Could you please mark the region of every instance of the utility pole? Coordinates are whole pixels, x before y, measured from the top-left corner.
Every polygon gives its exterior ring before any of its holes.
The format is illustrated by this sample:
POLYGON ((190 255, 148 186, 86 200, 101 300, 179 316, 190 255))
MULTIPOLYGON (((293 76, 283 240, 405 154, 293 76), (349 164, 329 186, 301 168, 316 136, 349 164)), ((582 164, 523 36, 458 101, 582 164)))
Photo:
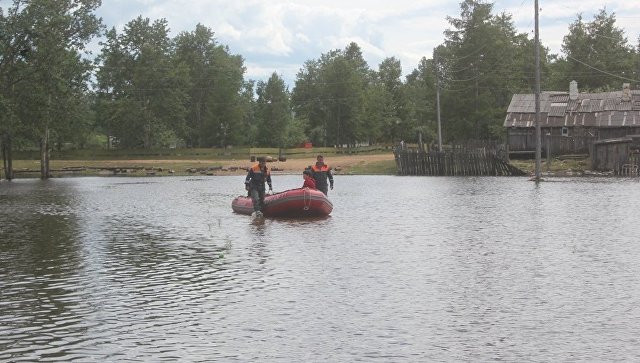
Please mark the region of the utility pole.
POLYGON ((541 148, 540 103, 540 56, 539 33, 539 11, 538 0, 535 0, 534 4, 535 8, 535 40, 534 44, 535 48, 535 121, 536 139, 535 181, 541 181, 541 148))
POLYGON ((440 91, 439 80, 439 67, 438 54, 436 50, 434 53, 435 66, 436 86, 436 98, 437 118, 438 140, 438 148, 439 152, 443 152, 442 139, 441 125, 440 108, 440 94, 439 89, 440 91))

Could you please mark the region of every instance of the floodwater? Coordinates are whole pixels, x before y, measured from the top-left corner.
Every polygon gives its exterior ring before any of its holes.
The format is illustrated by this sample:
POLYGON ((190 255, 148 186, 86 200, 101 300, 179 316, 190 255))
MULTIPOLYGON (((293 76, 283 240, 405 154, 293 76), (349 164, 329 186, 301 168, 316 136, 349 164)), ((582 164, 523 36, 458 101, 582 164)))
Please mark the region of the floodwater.
MULTIPOLYGON (((638 179, 572 178, 550 180, 537 184, 524 178, 353 176, 337 176, 330 196, 335 208, 328 218, 300 220, 272 219, 256 222, 249 216, 232 214, 231 199, 243 192, 243 176, 134 178, 130 177, 77 178, 0 182, 0 361, 150 361, 293 362, 570 361, 640 361, 640 185, 638 179)), ((273 176, 276 192, 302 185, 301 176, 273 176)))

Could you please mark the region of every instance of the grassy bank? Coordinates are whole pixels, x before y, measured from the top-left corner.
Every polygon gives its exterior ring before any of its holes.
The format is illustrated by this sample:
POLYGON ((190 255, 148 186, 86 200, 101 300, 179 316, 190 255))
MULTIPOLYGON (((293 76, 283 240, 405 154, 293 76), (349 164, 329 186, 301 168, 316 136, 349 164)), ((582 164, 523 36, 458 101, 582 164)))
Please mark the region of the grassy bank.
POLYGON ((353 166, 347 171, 343 173, 341 170, 340 174, 365 175, 395 175, 397 172, 397 168, 395 160, 382 160, 384 161, 368 162, 362 162, 357 164, 353 166))
MULTIPOLYGON (((114 153, 110 158, 100 155, 89 158, 81 154, 67 155, 63 158, 50 160, 50 166, 53 177, 125 175, 135 176, 158 175, 233 175, 246 173, 247 168, 255 162, 255 156, 268 156, 272 160, 269 164, 275 173, 296 174, 302 171, 305 167, 314 163, 316 155, 322 153, 336 174, 396 174, 396 168, 392 153, 386 150, 364 149, 353 150, 335 149, 304 149, 297 151, 288 148, 284 154, 277 149, 253 149, 248 153, 234 154, 226 154, 213 150, 185 153, 177 151, 169 155, 150 153, 132 158, 132 153, 114 153)), ((40 163, 38 159, 16 159, 13 165, 17 178, 39 177, 40 163)))
MULTIPOLYGON (((285 149, 283 155, 285 160, 278 161, 280 149, 261 149, 253 148, 240 151, 236 148, 233 153, 225 149, 200 149, 137 152, 127 151, 120 151, 109 154, 96 153, 89 157, 85 152, 67 153, 51 160, 50 164, 53 177, 127 175, 131 176, 194 175, 238 175, 246 173, 246 168, 253 164, 252 157, 265 155, 272 157, 275 162, 269 163, 274 173, 296 174, 314 162, 317 154, 324 154, 327 161, 334 169, 334 173, 338 175, 396 175, 397 169, 391 150, 369 148, 349 149, 320 148, 306 149, 285 149)), ((548 166, 546 160, 542 160, 542 170, 543 175, 566 176, 581 175, 590 168, 589 160, 578 156, 555 157, 548 166)), ((37 158, 16 159, 13 163, 17 178, 39 178, 40 163, 37 158)), ((535 160, 511 160, 511 164, 532 175, 535 169, 535 160)))
MULTIPOLYGON (((580 157, 569 156, 554 158, 548 164, 546 160, 541 160, 541 172, 548 175, 567 176, 582 175, 585 171, 590 170, 590 161, 588 158, 580 157)), ((526 160, 511 160, 511 164, 528 173, 529 174, 535 174, 535 160, 531 159, 526 160)))
MULTIPOLYGON (((161 149, 114 149, 110 150, 104 149, 82 150, 51 150, 51 160, 228 160, 233 159, 240 160, 258 156, 267 156, 276 157, 283 156, 287 158, 314 158, 316 154, 331 155, 370 154, 392 152, 391 146, 366 146, 368 147, 346 148, 320 147, 304 148, 255 148, 239 147, 217 148, 161 149)), ((38 150, 30 150, 26 151, 13 151, 13 160, 39 160, 40 156, 38 150)))
MULTIPOLYGON (((82 160, 51 160, 50 165, 53 177, 72 176, 89 176, 124 175, 138 176, 151 175, 188 175, 198 173, 201 171, 220 170, 224 165, 220 162, 201 160, 82 160)), ((39 161, 27 160, 14 160, 14 170, 17 178, 30 177, 39 177, 39 171, 40 165, 39 161)))

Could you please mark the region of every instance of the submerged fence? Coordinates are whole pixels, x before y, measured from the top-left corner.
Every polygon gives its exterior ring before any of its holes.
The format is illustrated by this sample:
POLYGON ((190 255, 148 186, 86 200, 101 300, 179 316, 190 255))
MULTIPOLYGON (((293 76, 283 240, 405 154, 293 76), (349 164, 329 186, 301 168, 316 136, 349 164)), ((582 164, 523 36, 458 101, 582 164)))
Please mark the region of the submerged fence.
POLYGON ((525 172, 511 165, 498 155, 496 151, 483 148, 474 150, 456 149, 449 151, 429 151, 418 149, 397 148, 394 152, 395 160, 399 175, 436 176, 522 176, 527 175, 525 172))

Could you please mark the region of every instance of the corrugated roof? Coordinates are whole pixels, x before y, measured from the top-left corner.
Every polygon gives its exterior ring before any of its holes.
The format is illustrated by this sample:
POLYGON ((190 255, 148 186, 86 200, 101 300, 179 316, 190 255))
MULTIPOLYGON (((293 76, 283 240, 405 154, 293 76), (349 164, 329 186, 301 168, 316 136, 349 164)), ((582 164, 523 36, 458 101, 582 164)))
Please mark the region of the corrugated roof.
MULTIPOLYGON (((594 93, 581 93, 576 100, 570 100, 567 92, 543 92, 540 97, 541 121, 542 125, 546 127, 578 126, 595 127, 640 127, 640 90, 631 90, 631 99, 627 101, 622 100, 623 90, 619 91, 594 93)), ((515 94, 508 108, 504 123, 504 127, 535 127, 535 94, 515 94)))
POLYGON ((604 110, 602 106, 603 100, 601 99, 583 99, 578 108, 576 111, 579 112, 586 112, 586 113, 602 111, 604 110))
POLYGON ((569 101, 569 95, 567 94, 554 94, 550 96, 549 100, 553 103, 558 103, 563 102, 565 103, 569 101))
MULTIPOLYGON (((532 103, 536 101, 534 99, 531 95, 523 94, 514 94, 512 98, 511 102, 508 108, 507 112, 515 112, 524 113, 531 109, 532 103)), ((535 113, 535 107, 534 110, 535 113)))
POLYGON ((567 107, 567 103, 551 103, 550 106, 549 116, 554 116, 561 117, 565 115, 565 112, 567 107))
MULTIPOLYGON (((541 125, 544 127, 563 127, 567 126, 571 127, 575 126, 590 127, 640 127, 640 111, 636 110, 632 111, 608 111, 596 113, 568 113, 560 117, 545 113, 541 113, 541 125)), ((503 126, 508 127, 531 127, 535 126, 535 113, 508 113, 505 119, 503 126)))

